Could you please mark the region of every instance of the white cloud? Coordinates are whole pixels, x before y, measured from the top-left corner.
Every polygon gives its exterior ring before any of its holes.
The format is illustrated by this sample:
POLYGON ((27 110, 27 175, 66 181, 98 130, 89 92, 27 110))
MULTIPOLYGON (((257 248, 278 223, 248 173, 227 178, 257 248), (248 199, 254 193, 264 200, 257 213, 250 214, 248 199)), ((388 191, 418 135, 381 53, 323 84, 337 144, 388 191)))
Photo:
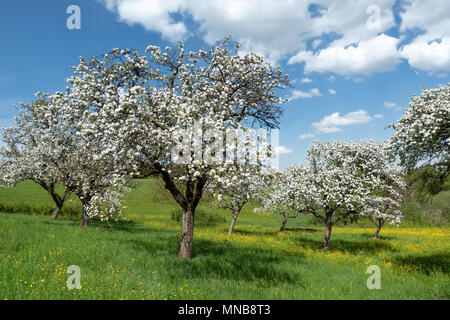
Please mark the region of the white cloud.
POLYGON ((328 92, 333 95, 335 95, 337 93, 336 90, 330 88, 329 90, 328 88, 328 92))
POLYGON ((306 134, 302 134, 297 138, 300 140, 309 139, 315 137, 315 134, 311 133, 304 133, 306 134))
POLYGON ((119 20, 131 24, 140 24, 150 31, 160 32, 163 37, 173 41, 178 40, 193 34, 203 37, 206 42, 211 43, 229 34, 242 43, 244 50, 250 50, 265 55, 274 61, 306 49, 306 45, 311 40, 316 48, 327 34, 335 33, 341 37, 346 44, 364 39, 368 39, 379 33, 387 30, 394 25, 394 18, 391 9, 396 0, 379 0, 377 4, 381 9, 381 30, 374 30, 367 28, 366 23, 369 16, 366 10, 374 0, 345 1, 331 0, 305 0, 301 1, 283 0, 276 1, 270 0, 217 0, 213 1, 203 0, 99 0, 110 10, 118 14, 119 20), (309 10, 312 3, 319 4, 323 8, 321 16, 313 16, 309 10), (186 20, 191 20, 198 26, 188 29, 186 20))
POLYGON ((411 66, 422 70, 431 71, 443 70, 450 71, 450 36, 438 40, 434 40, 430 42, 422 41, 415 41, 405 46, 401 52, 402 57, 406 58, 411 66))
POLYGON ((322 73, 327 72, 331 72, 342 75, 364 75, 368 76, 376 72, 380 72, 393 70, 400 61, 400 55, 397 50, 397 46, 400 41, 395 38, 382 34, 374 38, 345 47, 333 45, 320 51, 316 54, 310 51, 302 51, 288 60, 290 64, 305 62, 305 73, 316 72, 322 73))
POLYGON ((385 103, 384 101, 384 106, 388 108, 393 108, 397 106, 398 105, 394 102, 390 102, 386 101, 385 103))
POLYGON ((393 9, 397 0, 377 0, 376 5, 380 10, 379 18, 374 25, 371 21, 377 17, 368 9, 375 4, 373 0, 344 1, 340 0, 278 0, 212 0, 97 0, 102 2, 108 10, 117 13, 119 20, 131 24, 140 24, 147 30, 160 33, 163 37, 171 41, 182 40, 195 35, 211 44, 229 34, 241 43, 243 52, 251 51, 264 55, 271 61, 277 63, 286 58, 292 63, 305 63, 305 72, 331 72, 342 75, 365 75, 392 70, 405 58, 413 67, 429 71, 442 70, 450 70, 449 53, 450 1, 436 0, 410 0, 401 2, 402 8, 399 12, 402 21, 399 27, 400 32, 398 39, 384 34, 396 25, 393 9), (408 43, 402 43, 407 37, 406 31, 419 28, 422 32, 408 43), (310 4, 320 5, 320 14, 311 14, 310 4))
POLYGON ((290 154, 294 151, 293 150, 288 148, 284 146, 279 146, 275 148, 275 152, 280 155, 285 154, 290 154))
POLYGON ((318 132, 325 133, 330 133, 337 132, 343 129, 339 127, 367 123, 372 121, 372 117, 369 116, 365 110, 359 110, 354 112, 350 112, 341 117, 339 112, 337 112, 325 117, 319 122, 312 123, 312 125, 318 132))
POLYGON ((301 79, 301 82, 304 83, 309 83, 313 82, 313 80, 309 78, 305 78, 301 79))
POLYGON ((404 6, 403 10, 400 14, 402 21, 400 27, 400 31, 404 32, 408 30, 420 29, 422 33, 414 39, 401 50, 402 57, 406 58, 412 67, 428 71, 445 70, 450 71, 450 20, 449 16, 450 8, 450 1, 432 0, 423 1, 421 0, 409 0, 404 6))
POLYGON ((299 90, 294 90, 290 99, 288 100, 292 101, 301 98, 310 98, 320 96, 322 96, 318 88, 314 88, 306 92, 299 90))
POLYGON ((429 0, 425 1, 421 0, 408 0, 408 2, 404 3, 403 9, 400 15, 402 21, 400 27, 401 32, 418 28, 425 32, 416 39, 420 41, 429 41, 440 38, 444 35, 449 35, 450 25, 449 13, 450 11, 450 1, 434 0, 429 0))
POLYGON ((375 114, 374 117, 376 119, 380 119, 384 118, 384 115, 380 114, 375 114))
POLYGON ((313 49, 316 49, 322 42, 322 40, 320 39, 317 39, 313 40, 313 41, 311 45, 313 49))
POLYGON ((117 12, 119 16, 119 20, 127 23, 131 25, 136 24, 142 25, 146 30, 160 32, 162 36, 171 41, 182 40, 187 34, 187 26, 181 21, 175 21, 170 15, 179 11, 182 7, 183 1, 179 0, 172 0, 168 1, 160 0, 154 0, 150 1, 144 0, 101 0, 109 10, 117 12))
POLYGON ((447 78, 448 76, 448 74, 442 72, 440 73, 435 74, 436 77, 439 78, 447 78))

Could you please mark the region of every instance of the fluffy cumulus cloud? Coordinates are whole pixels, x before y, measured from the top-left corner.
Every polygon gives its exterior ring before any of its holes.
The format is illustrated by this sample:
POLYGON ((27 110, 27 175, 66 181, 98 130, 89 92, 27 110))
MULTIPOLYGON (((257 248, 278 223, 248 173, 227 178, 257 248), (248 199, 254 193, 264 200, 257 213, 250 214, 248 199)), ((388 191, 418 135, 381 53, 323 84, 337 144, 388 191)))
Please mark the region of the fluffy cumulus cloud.
POLYGON ((166 39, 174 41, 194 36, 200 37, 209 44, 230 34, 241 43, 244 52, 251 50, 264 55, 275 63, 285 59, 294 64, 304 65, 305 72, 331 72, 347 76, 368 75, 394 69, 404 58, 412 67, 429 71, 450 70, 449 48, 450 44, 448 11, 450 13, 450 1, 440 0, 400 0, 400 6, 395 6, 396 0, 364 0, 355 1, 331 0, 304 0, 300 1, 284 0, 275 1, 269 0, 169 0, 99 0, 110 10, 118 14, 119 20, 131 24, 140 24, 148 30, 158 32, 166 39), (415 38, 403 42, 408 30, 421 30, 415 38), (402 8, 398 12, 402 21, 397 26, 393 9, 398 7, 402 8), (398 28, 400 33, 396 38, 390 34, 391 28, 398 28))
POLYGON ((404 4, 403 10, 400 14, 401 20, 400 31, 405 32, 409 30, 420 30, 420 35, 404 46, 401 51, 402 57, 406 59, 412 67, 429 71, 445 70, 450 71, 450 20, 449 16, 450 8, 450 1, 436 0, 421 1, 419 0, 410 0, 404 4))
POLYGON ((120 20, 129 24, 139 24, 145 27, 146 30, 160 32, 162 36, 172 41, 180 40, 185 37, 188 31, 186 25, 181 21, 176 21, 170 16, 181 8, 183 1, 175 0, 166 1, 162 0, 101 0, 109 10, 117 12, 120 20))
POLYGON ((354 112, 350 112, 342 116, 337 112, 323 118, 321 121, 312 123, 312 125, 318 132, 323 133, 331 133, 341 131, 343 126, 347 126, 359 124, 368 123, 374 119, 364 110, 359 110, 354 112))
POLYGON ((308 91, 295 90, 294 89, 291 98, 288 100, 292 101, 301 98, 311 98, 315 97, 322 96, 319 89, 318 88, 314 88, 308 91))
POLYGON ((305 62, 305 73, 316 72, 322 73, 327 72, 331 72, 342 75, 353 75, 358 74, 368 76, 376 72, 393 70, 400 61, 400 55, 397 49, 398 39, 383 34, 374 38, 344 47, 340 46, 331 46, 326 49, 322 50, 316 54, 311 51, 302 51, 290 59, 289 63, 294 63, 305 62))
POLYGON ((311 133, 304 133, 306 134, 302 134, 297 138, 300 140, 309 139, 315 137, 315 134, 311 133))
POLYGON ((394 102, 392 102, 386 101, 385 103, 384 101, 384 106, 388 108, 393 108, 397 106, 398 105, 394 102))
POLYGON ((293 150, 288 148, 284 146, 280 146, 276 148, 275 147, 275 152, 280 155, 285 154, 290 154, 294 151, 293 150))
POLYGON ((407 59, 409 63, 412 67, 428 71, 445 70, 450 71, 450 36, 438 40, 434 40, 430 42, 415 41, 410 44, 405 46, 402 51, 402 56, 407 59))

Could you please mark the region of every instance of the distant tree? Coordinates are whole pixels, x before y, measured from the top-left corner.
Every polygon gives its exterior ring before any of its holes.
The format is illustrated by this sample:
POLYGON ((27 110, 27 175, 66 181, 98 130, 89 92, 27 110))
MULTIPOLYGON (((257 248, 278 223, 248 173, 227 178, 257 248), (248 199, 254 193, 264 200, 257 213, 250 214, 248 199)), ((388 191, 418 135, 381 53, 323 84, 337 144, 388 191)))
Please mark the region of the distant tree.
POLYGON ((284 231, 286 227, 288 220, 297 217, 302 209, 297 193, 292 184, 299 183, 295 174, 295 170, 288 168, 273 175, 266 185, 262 188, 258 189, 258 193, 257 193, 261 207, 255 209, 256 212, 269 212, 282 215, 283 219, 281 224, 280 231, 284 231))
POLYGON ((54 140, 61 139, 61 143, 67 152, 65 161, 58 166, 58 180, 80 199, 83 207, 82 227, 88 227, 90 218, 98 217, 102 220, 117 219, 121 212, 123 195, 128 190, 126 185, 130 177, 127 169, 118 165, 123 156, 122 154, 116 154, 116 150, 109 149, 106 138, 98 129, 93 127, 90 118, 95 116, 94 105, 89 106, 90 113, 83 109, 86 102, 83 97, 77 94, 81 88, 75 86, 72 90, 68 88, 68 93, 64 94, 60 92, 48 96, 49 102, 41 113, 51 123, 55 126, 54 140))
POLYGON ((423 170, 416 171, 415 178, 412 183, 419 181, 426 182, 419 185, 423 188, 431 186, 430 191, 437 190, 436 183, 440 184, 444 183, 450 172, 450 87, 449 85, 431 89, 423 89, 421 96, 413 96, 409 104, 409 108, 405 110, 401 119, 395 124, 389 126, 395 130, 394 135, 390 138, 390 143, 393 154, 399 157, 401 166, 405 168, 409 174, 414 168, 427 168, 423 170))
POLYGON ((333 225, 350 217, 363 214, 368 199, 378 193, 392 194, 401 180, 395 168, 389 164, 389 158, 386 145, 364 140, 362 144, 347 142, 338 142, 332 143, 315 141, 312 146, 306 153, 307 166, 297 166, 286 169, 285 178, 289 183, 279 184, 277 194, 274 198, 273 203, 278 204, 283 204, 301 214, 308 213, 313 215, 325 224, 325 231, 322 248, 326 250, 329 246, 333 225))
POLYGON ((98 216, 103 220, 116 217, 120 214, 122 193, 125 189, 126 175, 116 168, 114 164, 114 153, 104 149, 105 145, 101 135, 81 136, 80 132, 86 128, 87 124, 86 120, 87 114, 79 112, 80 101, 72 93, 66 94, 58 92, 52 95, 48 94, 38 93, 39 99, 46 103, 22 104, 23 108, 16 120, 17 126, 5 130, 3 135, 8 147, 3 150, 3 158, 2 163, 3 179, 10 185, 25 179, 32 179, 48 190, 57 205, 54 215, 56 217, 69 193, 75 194, 80 200, 83 205, 82 227, 88 227, 90 218, 98 216), (55 190, 56 183, 61 184, 66 190, 62 196, 58 195, 55 190))
POLYGON ((30 104, 22 103, 18 109, 19 113, 15 118, 15 125, 5 129, 2 132, 3 141, 6 145, 0 152, 0 178, 7 187, 11 187, 24 180, 31 180, 43 187, 50 195, 56 206, 51 219, 57 218, 71 190, 67 186, 61 195, 56 189, 59 178, 58 166, 63 165, 67 160, 67 151, 59 138, 55 138, 52 124, 48 123, 43 117, 38 116, 40 109, 48 103, 44 97, 30 104))
POLYGON ((377 229, 373 237, 376 239, 380 231, 386 222, 387 222, 393 225, 401 223, 402 214, 399 209, 400 203, 397 201, 389 197, 371 197, 366 200, 362 214, 368 216, 372 222, 376 225, 377 229))
POLYGON ((236 172, 230 177, 225 176, 219 177, 217 182, 212 187, 212 191, 216 194, 218 207, 230 210, 233 215, 228 231, 228 235, 231 235, 242 208, 250 201, 258 198, 259 190, 264 187, 266 181, 270 179, 270 174, 261 175, 257 172, 257 168, 255 168, 254 172, 249 171, 245 172, 241 175, 236 175, 236 172))

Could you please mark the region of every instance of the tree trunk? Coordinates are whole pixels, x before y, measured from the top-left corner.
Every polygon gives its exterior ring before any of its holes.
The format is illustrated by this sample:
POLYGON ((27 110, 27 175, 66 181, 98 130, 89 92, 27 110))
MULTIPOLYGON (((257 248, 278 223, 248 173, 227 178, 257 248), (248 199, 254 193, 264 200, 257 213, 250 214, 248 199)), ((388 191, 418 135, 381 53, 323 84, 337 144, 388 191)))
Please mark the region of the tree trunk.
POLYGON ((325 232, 323 241, 323 245, 322 250, 327 250, 328 248, 331 236, 332 229, 333 225, 331 221, 327 221, 326 224, 325 232))
POLYGON ((239 211, 235 211, 231 223, 229 227, 228 233, 228 237, 232 233, 236 222, 238 218, 240 212, 239 211))
POLYGON ((380 220, 377 225, 377 229, 373 237, 375 239, 377 239, 379 233, 383 225, 383 224, 380 220))
POLYGON ((284 231, 289 218, 289 215, 284 215, 283 221, 281 226, 280 231, 284 231))
POLYGON ((194 209, 188 208, 189 209, 183 210, 182 223, 181 238, 179 254, 178 254, 180 258, 185 259, 190 259, 192 255, 193 238, 194 230, 194 209))
POLYGON ((61 206, 58 205, 56 209, 55 209, 51 218, 52 219, 56 219, 58 216, 61 210, 61 206))
POLYGON ((81 226, 82 228, 86 228, 89 227, 89 217, 87 213, 87 210, 84 205, 83 208, 83 214, 81 226))

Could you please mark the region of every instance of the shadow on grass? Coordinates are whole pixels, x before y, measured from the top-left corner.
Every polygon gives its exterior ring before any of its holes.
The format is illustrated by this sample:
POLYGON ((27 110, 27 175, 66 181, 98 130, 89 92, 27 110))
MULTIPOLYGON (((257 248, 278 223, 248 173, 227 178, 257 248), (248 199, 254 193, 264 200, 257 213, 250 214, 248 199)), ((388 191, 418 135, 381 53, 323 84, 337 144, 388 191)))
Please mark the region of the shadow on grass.
POLYGON ((303 232, 310 233, 323 232, 323 231, 317 228, 307 227, 288 227, 284 230, 293 233, 305 233, 303 232))
MULTIPOLYGON (((248 236, 272 236, 270 237, 276 236, 280 233, 279 232, 278 230, 269 230, 264 231, 252 230, 245 230, 236 228, 236 229, 233 230, 233 234, 245 235, 248 236)), ((224 228, 225 232, 227 231, 224 228)))
MULTIPOLYGON (((386 242, 378 241, 371 239, 361 241, 351 241, 340 239, 332 238, 327 251, 332 252, 343 252, 358 255, 366 253, 373 253, 381 251, 389 251, 393 252, 398 251, 391 244, 386 242)), ((323 244, 322 239, 318 240, 309 239, 309 238, 300 237, 296 239, 297 243, 296 244, 308 249, 321 250, 323 244)))
POLYGON ((450 255, 446 252, 442 252, 436 254, 425 256, 414 256, 412 255, 404 257, 396 258, 393 260, 394 264, 408 268, 409 267, 414 270, 418 270, 425 273, 426 275, 430 275, 433 272, 441 272, 445 274, 450 274, 450 255))
POLYGON ((263 287, 281 283, 296 283, 301 286, 301 277, 285 270, 284 263, 299 264, 303 262, 303 255, 290 256, 283 253, 249 246, 236 245, 229 242, 219 242, 202 239, 195 239, 192 259, 188 261, 179 259, 177 255, 179 247, 179 237, 175 235, 166 235, 147 241, 134 239, 126 240, 131 246, 133 250, 145 250, 151 255, 160 257, 169 278, 178 279, 181 273, 185 279, 198 279, 217 278, 235 281, 256 282, 263 287))
POLYGON ((360 236, 366 239, 371 239, 372 241, 383 240, 389 241, 394 240, 400 239, 398 238, 400 237, 391 236, 380 234, 379 234, 377 238, 373 238, 374 234, 375 233, 363 233, 365 234, 360 234, 360 236))

